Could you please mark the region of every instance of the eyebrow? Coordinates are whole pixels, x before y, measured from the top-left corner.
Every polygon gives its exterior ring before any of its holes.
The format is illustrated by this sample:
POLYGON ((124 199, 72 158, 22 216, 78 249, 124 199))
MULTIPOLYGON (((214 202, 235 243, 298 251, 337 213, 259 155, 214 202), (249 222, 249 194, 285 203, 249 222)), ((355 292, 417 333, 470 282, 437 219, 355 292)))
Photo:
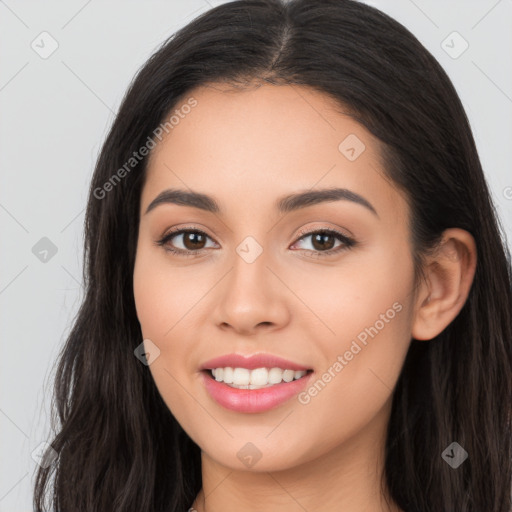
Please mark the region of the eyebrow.
MULTIPOLYGON (((275 202, 275 206, 278 211, 282 213, 286 213, 326 202, 331 202, 345 200, 361 205, 366 208, 379 218, 378 214, 372 204, 366 199, 360 195, 350 190, 343 188, 328 188, 326 189, 302 191, 281 197, 275 202)), ((178 189, 166 189, 159 194, 149 205, 145 213, 146 214, 161 204, 173 204, 191 207, 214 213, 221 213, 221 209, 217 201, 212 197, 202 193, 178 189)))

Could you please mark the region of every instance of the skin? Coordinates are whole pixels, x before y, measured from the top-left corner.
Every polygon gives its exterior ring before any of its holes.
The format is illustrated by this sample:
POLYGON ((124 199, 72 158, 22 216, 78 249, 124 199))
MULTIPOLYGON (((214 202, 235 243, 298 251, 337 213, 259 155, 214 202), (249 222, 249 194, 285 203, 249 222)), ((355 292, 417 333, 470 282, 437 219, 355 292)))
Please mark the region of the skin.
POLYGON ((305 87, 267 85, 234 91, 218 84, 189 91, 198 103, 152 151, 141 199, 139 233, 133 281, 136 307, 143 337, 161 350, 149 367, 160 395, 186 432, 201 447, 203 488, 192 505, 199 512, 261 511, 401 511, 380 486, 384 460, 384 445, 393 392, 412 338, 429 341, 454 319, 467 298, 476 265, 476 248, 471 234, 456 228, 446 230, 442 248, 426 262, 426 279, 414 287, 412 248, 409 242, 409 210, 404 197, 383 174, 378 140, 352 118, 337 111, 329 97, 305 87), (225 409, 211 398, 202 383, 199 366, 210 358, 229 353, 272 353, 314 369, 320 379, 366 327, 373 326, 397 302, 402 308, 365 346, 305 405, 294 397, 276 408, 262 413, 241 413, 225 409), (330 187, 343 187, 362 195, 379 214, 348 200, 325 202, 282 215, 274 207, 274 200, 288 193, 330 187), (152 200, 167 187, 188 189, 214 196, 223 213, 211 213, 187 206, 164 203, 145 213, 152 200), (201 252, 192 258, 174 255, 155 243, 173 227, 187 228, 191 226, 209 235, 200 243, 178 234, 167 245, 201 252), (334 229, 354 238, 358 244, 327 257, 320 254, 344 244, 334 237, 326 239, 324 249, 311 236, 301 237, 299 230, 334 229), (365 144, 365 150, 352 162, 337 147, 351 133, 365 144), (254 238, 264 251, 250 264, 235 251, 248 235, 254 238), (249 468, 236 455, 248 441, 258 448, 262 458, 249 468))

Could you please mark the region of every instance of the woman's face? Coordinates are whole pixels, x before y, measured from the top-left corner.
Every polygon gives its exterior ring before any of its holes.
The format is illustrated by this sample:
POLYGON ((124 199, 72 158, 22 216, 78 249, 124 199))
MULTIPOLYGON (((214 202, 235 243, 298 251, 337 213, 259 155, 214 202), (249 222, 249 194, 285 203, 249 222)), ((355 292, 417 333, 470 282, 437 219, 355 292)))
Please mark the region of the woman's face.
POLYGON ((148 367, 160 393, 178 422, 209 458, 226 467, 264 471, 289 468, 327 454, 348 453, 356 446, 382 446, 393 392, 409 345, 414 314, 413 271, 406 200, 383 175, 376 138, 348 116, 336 113, 328 97, 304 87, 263 85, 259 88, 237 92, 205 87, 192 91, 180 104, 169 132, 153 150, 141 199, 139 234, 133 280, 136 308, 150 363, 148 367), (293 365, 311 371, 295 382, 284 382, 260 389, 238 389, 214 379, 202 367, 233 367, 239 370, 222 370, 223 377, 267 383, 268 376, 287 379, 302 376, 293 372, 250 370, 261 367, 293 370, 293 365), (260 360, 250 364, 230 360, 207 365, 214 357, 234 355, 275 355, 288 363, 260 360), (184 195, 170 194, 147 211, 153 200, 168 189, 207 195, 211 200, 187 202, 184 195), (333 194, 328 202, 316 194, 327 189, 343 189, 349 192, 333 194), (189 229, 166 240, 165 245, 157 245, 171 230, 189 229), (168 251, 172 249, 193 252, 189 256, 168 251), (304 192, 310 195, 310 201, 300 200, 304 192))

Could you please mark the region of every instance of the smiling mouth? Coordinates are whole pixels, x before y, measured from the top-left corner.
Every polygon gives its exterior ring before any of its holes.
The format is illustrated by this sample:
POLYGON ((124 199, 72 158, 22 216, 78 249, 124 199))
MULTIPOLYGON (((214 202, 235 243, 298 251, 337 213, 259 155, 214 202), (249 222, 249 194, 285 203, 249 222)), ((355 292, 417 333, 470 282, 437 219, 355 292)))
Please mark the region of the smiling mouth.
POLYGON ((262 368, 250 369, 239 367, 235 368, 229 367, 217 368, 203 370, 210 378, 233 388, 240 389, 259 389, 277 386, 298 380, 313 372, 312 369, 296 371, 295 370, 278 368, 262 368))

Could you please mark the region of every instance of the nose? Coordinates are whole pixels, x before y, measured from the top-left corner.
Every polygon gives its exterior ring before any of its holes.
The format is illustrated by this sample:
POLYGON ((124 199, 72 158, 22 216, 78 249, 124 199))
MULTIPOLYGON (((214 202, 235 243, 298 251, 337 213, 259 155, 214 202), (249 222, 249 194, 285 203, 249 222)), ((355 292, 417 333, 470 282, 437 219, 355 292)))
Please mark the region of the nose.
POLYGON ((275 269, 271 268, 270 258, 264 252, 257 258, 250 263, 237 255, 234 259, 234 265, 218 286, 218 299, 215 311, 215 323, 222 329, 227 331, 231 330, 241 335, 250 336, 263 330, 267 332, 271 330, 282 329, 290 320, 290 298, 293 296, 283 283, 275 269))

